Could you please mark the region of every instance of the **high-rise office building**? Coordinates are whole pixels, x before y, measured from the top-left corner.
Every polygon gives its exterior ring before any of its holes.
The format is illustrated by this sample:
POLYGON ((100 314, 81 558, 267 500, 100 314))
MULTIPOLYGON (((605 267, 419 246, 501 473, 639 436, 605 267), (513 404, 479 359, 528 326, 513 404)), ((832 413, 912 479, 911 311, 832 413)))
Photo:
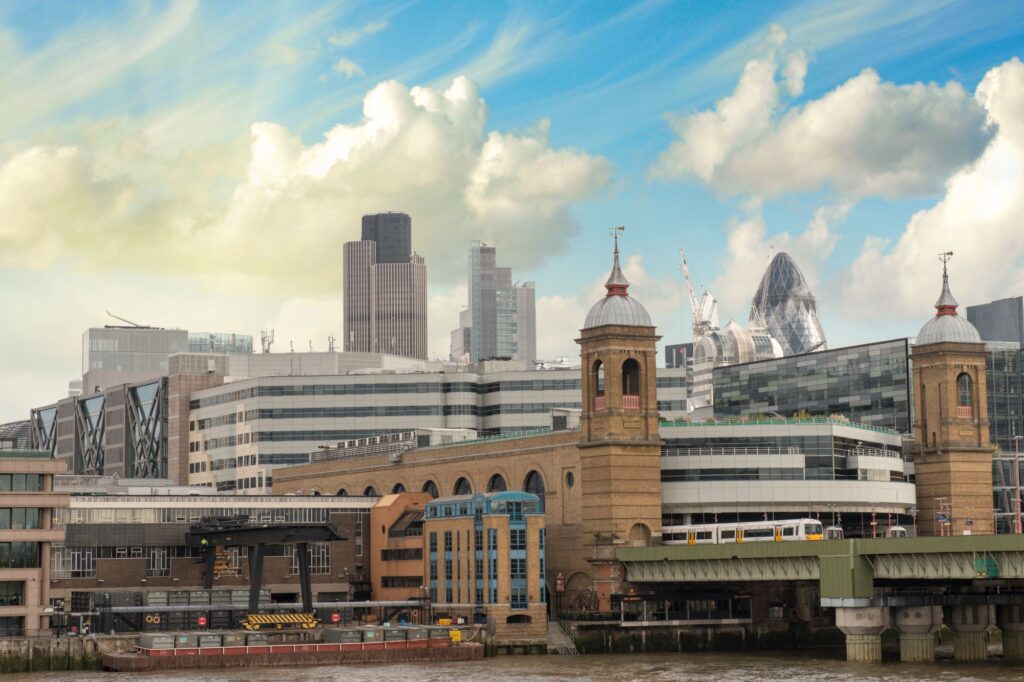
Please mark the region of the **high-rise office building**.
POLYGON ((816 311, 815 299, 804 276, 792 258, 786 252, 778 252, 769 263, 752 303, 750 318, 752 328, 763 327, 781 346, 785 356, 794 355, 826 349, 825 335, 816 311))
POLYGON ((992 301, 984 304, 966 307, 968 321, 977 329, 983 341, 992 341, 1013 342, 1024 345, 1024 297, 1019 296, 992 301))
POLYGON ((411 251, 411 218, 398 212, 363 216, 361 240, 346 243, 343 248, 344 274, 344 350, 351 352, 378 352, 426 359, 427 353, 427 293, 425 260, 411 251))
MULTIPOLYGON (((475 240, 470 243, 468 261, 469 305, 469 348, 462 351, 468 352, 470 361, 504 357, 531 362, 536 360, 536 332, 535 289, 532 281, 521 284, 513 282, 510 268, 497 266, 496 247, 475 240)), ((464 338, 457 329, 453 334, 453 342, 464 338)), ((461 330, 466 326, 460 318, 461 330)), ((452 358, 457 349, 453 345, 452 358)))

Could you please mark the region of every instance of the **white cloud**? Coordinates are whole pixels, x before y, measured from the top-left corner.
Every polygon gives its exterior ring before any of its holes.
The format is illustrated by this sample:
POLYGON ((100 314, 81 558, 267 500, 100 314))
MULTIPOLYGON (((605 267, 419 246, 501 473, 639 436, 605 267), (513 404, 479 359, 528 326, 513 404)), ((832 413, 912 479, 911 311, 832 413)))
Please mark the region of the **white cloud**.
POLYGON ((355 62, 346 58, 341 58, 332 67, 334 71, 342 74, 348 78, 351 78, 365 74, 364 70, 355 62))
POLYGON ((845 197, 922 195, 937 192, 951 172, 978 158, 993 134, 986 122, 984 109, 957 83, 897 85, 883 80, 869 68, 819 98, 798 106, 784 105, 782 95, 800 95, 808 63, 803 53, 789 48, 783 29, 771 27, 762 56, 748 61, 733 93, 719 101, 713 109, 686 116, 667 116, 677 137, 661 155, 651 174, 667 180, 695 177, 721 193, 775 197, 789 192, 814 190, 829 184, 845 197))
POLYGON ((378 22, 372 22, 358 28, 344 29, 335 34, 330 35, 327 42, 336 47, 347 48, 353 46, 365 37, 373 34, 385 29, 389 25, 387 21, 380 21, 378 22))
POLYGON ((544 242, 546 255, 560 252, 578 227, 567 211, 570 204, 592 197, 611 178, 611 164, 601 157, 550 147, 546 121, 523 133, 485 132, 488 110, 474 82, 457 77, 445 91, 384 81, 366 94, 362 121, 334 126, 319 143, 307 145, 283 125, 267 122, 253 124, 247 148, 187 148, 171 155, 157 155, 145 132, 125 123, 80 135, 75 145, 34 145, 0 161, 0 263, 13 267, 41 267, 65 255, 77 258, 86 269, 120 268, 246 276, 252 286, 310 296, 338 290, 340 282, 340 244, 356 236, 361 214, 396 209, 413 216, 415 249, 426 256, 432 283, 452 282, 461 275, 462 248, 450 248, 474 238, 496 241, 511 266, 538 262, 537 243, 544 242))
POLYGON ((935 206, 915 213, 894 245, 876 236, 867 239, 849 274, 843 302, 845 311, 869 317, 911 317, 924 322, 940 289, 938 253, 951 250, 956 254, 950 265, 952 289, 962 304, 1020 294, 1024 288, 1024 241, 1021 237, 1021 217, 1024 213, 1024 63, 1016 58, 990 70, 978 86, 974 98, 998 127, 995 137, 977 163, 953 175, 945 184, 945 194, 935 206))

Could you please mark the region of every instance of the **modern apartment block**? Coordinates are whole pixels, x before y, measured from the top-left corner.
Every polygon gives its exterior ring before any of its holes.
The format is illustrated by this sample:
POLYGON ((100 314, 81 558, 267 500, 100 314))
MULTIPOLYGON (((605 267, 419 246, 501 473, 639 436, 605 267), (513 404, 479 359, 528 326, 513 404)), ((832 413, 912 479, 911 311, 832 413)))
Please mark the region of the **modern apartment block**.
POLYGON ((1024 345, 1024 297, 1017 296, 966 307, 967 319, 978 331, 983 341, 990 341, 1013 342, 1024 345))
POLYGON ((51 544, 59 544, 64 538, 64 531, 55 521, 54 512, 69 505, 68 495, 53 491, 53 476, 65 472, 63 464, 54 460, 49 452, 21 450, 0 450, 0 637, 46 635, 49 628, 49 617, 45 612, 50 606, 52 597, 50 576, 51 544))
POLYGON ((347 242, 343 247, 344 285, 343 346, 346 351, 361 352, 376 352, 427 359, 427 272, 424 259, 411 250, 411 218, 398 212, 363 216, 361 241, 347 242))
POLYGON ((475 240, 470 243, 468 258, 468 282, 469 304, 468 327, 469 347, 465 347, 463 335, 468 323, 460 317, 460 329, 452 332, 452 359, 457 359, 467 352, 471 362, 492 358, 508 358, 530 362, 536 361, 536 329, 535 290, 533 282, 513 283, 511 268, 497 266, 496 247, 475 240))

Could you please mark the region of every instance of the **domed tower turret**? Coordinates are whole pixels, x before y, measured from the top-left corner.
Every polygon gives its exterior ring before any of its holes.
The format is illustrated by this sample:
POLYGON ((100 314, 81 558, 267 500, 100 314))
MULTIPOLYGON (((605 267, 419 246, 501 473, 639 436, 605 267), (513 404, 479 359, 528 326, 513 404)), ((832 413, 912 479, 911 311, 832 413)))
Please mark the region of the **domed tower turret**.
POLYGON ((913 364, 915 461, 919 531, 924 535, 962 534, 965 530, 977 535, 993 533, 992 448, 989 437, 985 373, 987 354, 979 333, 969 321, 957 314, 958 305, 949 288, 948 264, 952 251, 940 255, 943 265, 943 282, 934 317, 924 324, 917 336, 911 355, 913 364))
POLYGON ((644 545, 660 541, 661 519, 660 441, 656 389, 656 331, 644 306, 629 295, 629 284, 620 267, 616 228, 612 271, 605 285, 607 295, 592 306, 577 341, 581 346, 582 400, 580 453, 582 485, 583 543, 593 570, 594 587, 602 608, 610 608, 611 596, 622 587, 622 568, 614 559, 615 546, 644 545))

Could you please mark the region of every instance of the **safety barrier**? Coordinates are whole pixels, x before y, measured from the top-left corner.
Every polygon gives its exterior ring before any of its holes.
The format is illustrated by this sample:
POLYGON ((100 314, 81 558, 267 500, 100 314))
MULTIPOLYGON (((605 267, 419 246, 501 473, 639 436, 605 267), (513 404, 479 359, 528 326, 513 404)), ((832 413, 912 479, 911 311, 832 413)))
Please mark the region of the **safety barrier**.
POLYGON ((248 630, 258 630, 266 628, 284 629, 285 626, 298 627, 305 629, 312 629, 318 627, 318 621, 313 613, 283 613, 279 614, 249 614, 241 626, 248 630))

